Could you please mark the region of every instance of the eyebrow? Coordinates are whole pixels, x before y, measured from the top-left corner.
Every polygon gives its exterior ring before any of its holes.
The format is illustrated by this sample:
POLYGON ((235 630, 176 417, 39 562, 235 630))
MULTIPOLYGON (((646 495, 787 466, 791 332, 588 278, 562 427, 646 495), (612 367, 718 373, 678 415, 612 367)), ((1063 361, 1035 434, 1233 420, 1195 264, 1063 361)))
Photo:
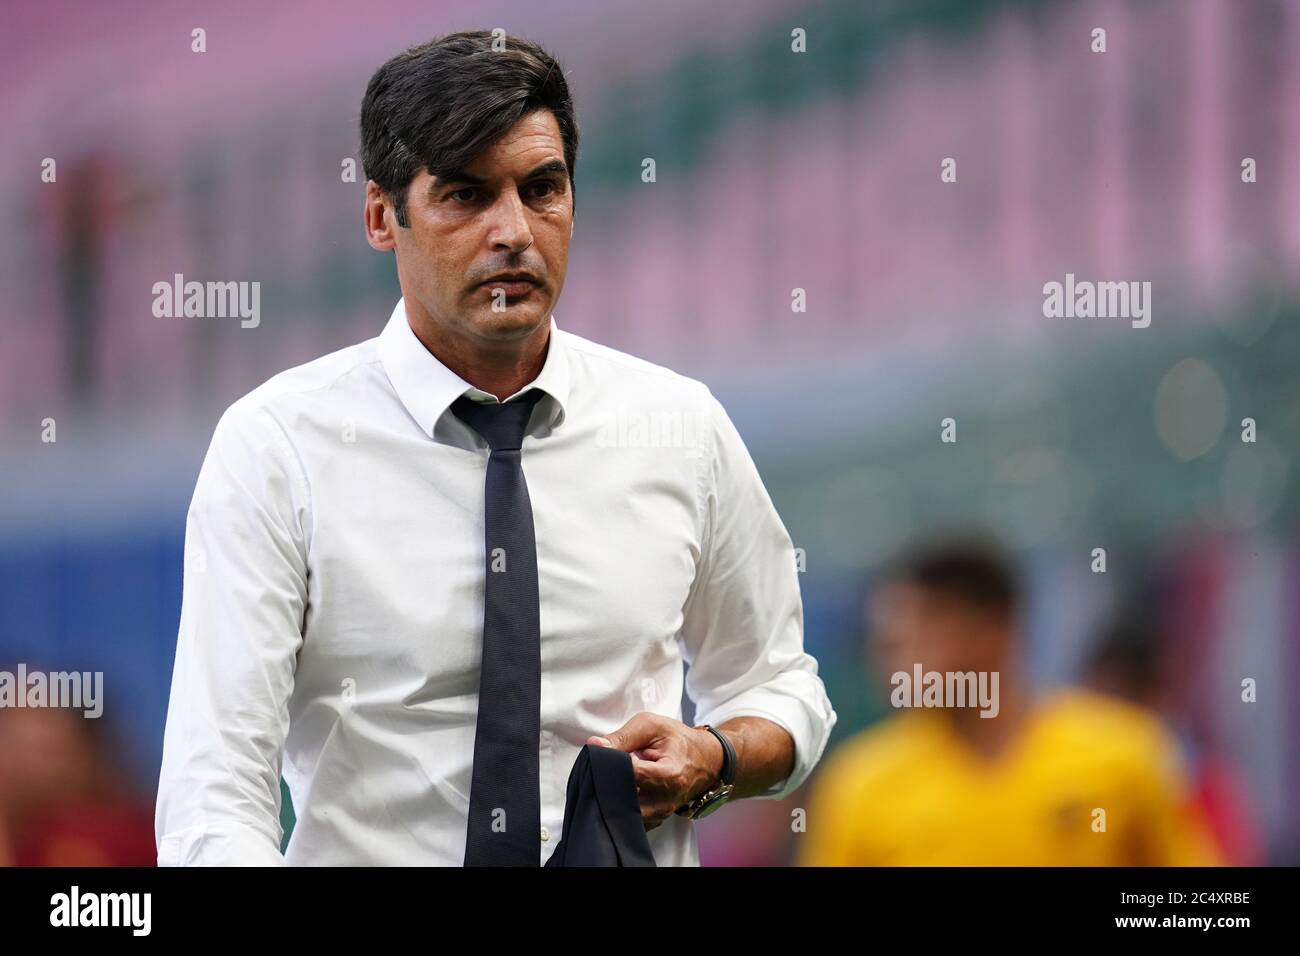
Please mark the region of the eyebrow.
MULTIPOLYGON (((480 186, 486 184, 487 179, 469 173, 463 170, 452 170, 445 175, 435 176, 430 185, 430 192, 454 184, 463 184, 480 186)), ((525 175, 522 179, 529 180, 545 175, 556 173, 567 174, 568 170, 565 161, 558 159, 543 163, 525 175)))

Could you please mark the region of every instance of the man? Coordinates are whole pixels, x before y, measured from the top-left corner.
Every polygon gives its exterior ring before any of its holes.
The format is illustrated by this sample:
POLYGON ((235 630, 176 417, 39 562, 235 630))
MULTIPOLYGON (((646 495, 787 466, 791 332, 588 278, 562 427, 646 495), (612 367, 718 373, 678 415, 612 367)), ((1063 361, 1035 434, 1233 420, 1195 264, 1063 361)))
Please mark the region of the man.
MULTIPOLYGON (((1160 714, 1177 713, 1173 652, 1167 628, 1153 610, 1166 602, 1159 589, 1151 588, 1122 603, 1102 631, 1084 660, 1083 680, 1090 688, 1160 714)), ((1190 799, 1205 820, 1224 864, 1234 866, 1258 866, 1264 862, 1264 851, 1247 788, 1233 757, 1196 732, 1195 726, 1185 726, 1177 741, 1189 779, 1190 799)))
POLYGON ((361 111, 367 240, 375 250, 394 251, 402 298, 380 336, 281 374, 232 405, 218 423, 188 517, 184 598, 156 815, 160 863, 543 865, 560 838, 568 772, 587 742, 630 752, 643 817, 658 865, 698 865, 692 817, 733 797, 781 798, 799 786, 820 756, 835 718, 813 660, 802 648, 802 610, 791 542, 732 423, 705 385, 558 329, 552 313, 567 271, 578 133, 568 88, 557 62, 534 44, 478 32, 450 35, 390 59, 370 80, 361 111), (278 816, 282 772, 298 817, 283 857, 278 816), (696 704, 696 726, 680 721, 683 687, 696 704))
POLYGON ((982 700, 938 697, 937 705, 912 709, 914 694, 894 694, 893 701, 910 708, 853 737, 834 752, 813 784, 806 833, 796 851, 801 865, 1208 865, 1218 862, 1209 835, 1190 803, 1174 743, 1153 715, 1118 701, 1072 689, 1036 695, 1016 661, 1019 601, 1014 577, 1001 556, 978 543, 959 541, 921 548, 887 576, 875 603, 875 651, 897 693, 919 670, 940 675, 971 675, 996 692, 982 700))

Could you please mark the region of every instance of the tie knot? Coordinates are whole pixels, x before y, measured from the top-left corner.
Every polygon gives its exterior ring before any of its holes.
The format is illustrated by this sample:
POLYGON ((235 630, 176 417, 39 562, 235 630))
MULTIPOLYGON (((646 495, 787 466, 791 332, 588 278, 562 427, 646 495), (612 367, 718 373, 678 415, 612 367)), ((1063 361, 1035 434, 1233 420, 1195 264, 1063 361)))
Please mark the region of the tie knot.
POLYGON ((518 398, 505 403, 477 402, 465 396, 456 399, 451 407, 454 414, 487 441, 492 451, 507 451, 520 449, 533 407, 544 394, 540 389, 533 389, 518 398))

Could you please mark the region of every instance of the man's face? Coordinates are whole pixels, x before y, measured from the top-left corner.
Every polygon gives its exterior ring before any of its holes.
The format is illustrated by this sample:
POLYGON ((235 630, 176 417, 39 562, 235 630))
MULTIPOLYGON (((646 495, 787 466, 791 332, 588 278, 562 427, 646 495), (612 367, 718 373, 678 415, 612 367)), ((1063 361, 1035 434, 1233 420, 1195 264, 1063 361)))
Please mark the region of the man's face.
POLYGON ((408 228, 398 227, 391 208, 384 215, 392 221, 398 271, 404 293, 417 299, 439 333, 488 345, 504 343, 527 337, 548 320, 564 283, 573 218, 573 204, 562 138, 553 113, 539 109, 526 116, 464 169, 444 180, 421 170, 408 186, 408 228), (493 277, 510 272, 530 273, 533 282, 513 282, 493 277))
POLYGON ((909 582, 892 581, 880 590, 872 618, 872 649, 879 667, 911 672, 913 664, 920 663, 926 671, 955 672, 1004 670, 1012 642, 1010 625, 993 613, 979 609, 953 596, 928 589, 909 582))

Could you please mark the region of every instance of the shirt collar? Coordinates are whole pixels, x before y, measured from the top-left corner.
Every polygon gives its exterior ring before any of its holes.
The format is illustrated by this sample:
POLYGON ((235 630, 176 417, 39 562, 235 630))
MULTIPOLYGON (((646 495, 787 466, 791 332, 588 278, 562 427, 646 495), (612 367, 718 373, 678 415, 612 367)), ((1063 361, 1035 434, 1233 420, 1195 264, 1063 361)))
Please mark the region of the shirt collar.
MULTIPOLYGON (((399 299, 389 320, 379 337, 378 350, 384 369, 400 400, 425 433, 432 437, 437 423, 455 400, 463 395, 482 401, 497 401, 496 397, 468 383, 444 364, 423 345, 411 328, 404 308, 404 299, 399 299)), ((506 401, 533 388, 542 389, 551 399, 549 412, 552 429, 562 421, 569 392, 569 369, 562 335, 552 314, 546 359, 536 379, 511 396, 506 401)))

